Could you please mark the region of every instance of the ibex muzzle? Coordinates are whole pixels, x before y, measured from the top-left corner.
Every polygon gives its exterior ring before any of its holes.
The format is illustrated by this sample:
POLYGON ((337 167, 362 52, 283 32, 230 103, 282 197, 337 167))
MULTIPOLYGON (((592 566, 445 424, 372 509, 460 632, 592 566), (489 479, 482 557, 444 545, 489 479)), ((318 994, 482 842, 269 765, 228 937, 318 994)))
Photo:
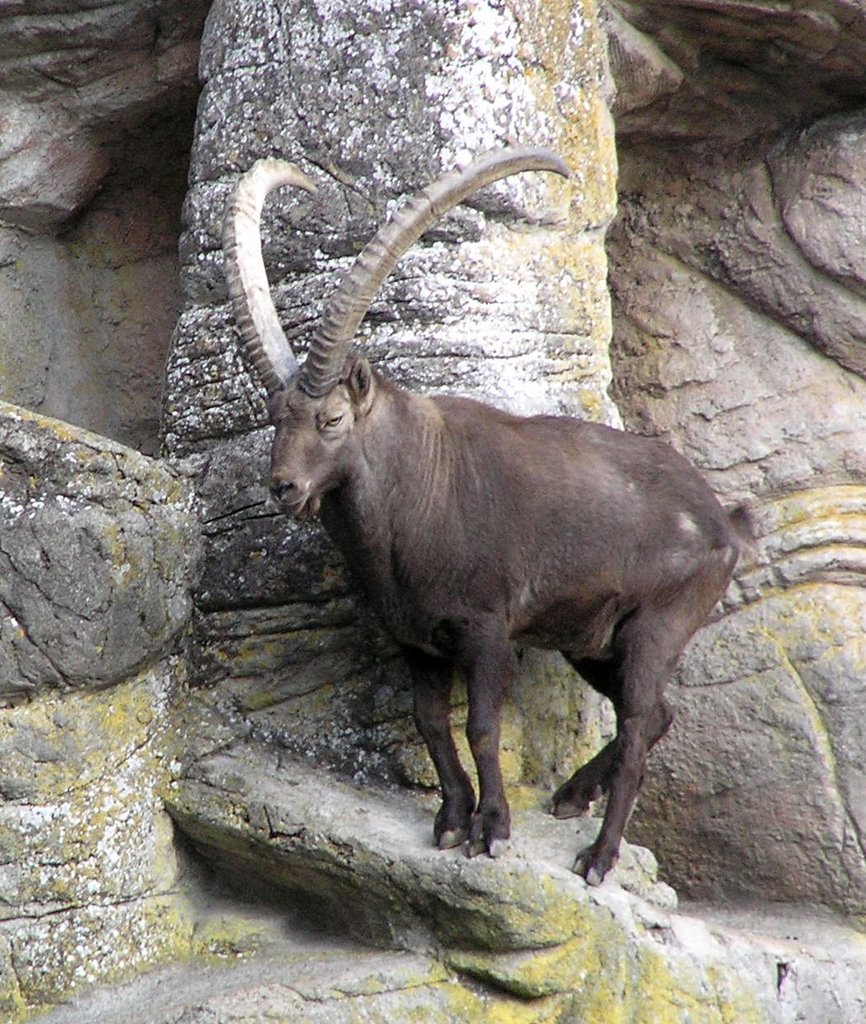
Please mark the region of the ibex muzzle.
POLYGON ((560 817, 582 814, 603 794, 609 798, 597 842, 577 855, 574 870, 598 884, 616 861, 620 840, 644 772, 646 755, 673 721, 663 693, 680 653, 724 592, 746 533, 743 516, 728 517, 698 472, 664 443, 566 417, 517 417, 469 399, 419 396, 388 381, 350 350, 351 340, 377 289, 404 251, 445 212, 491 181, 530 170, 569 175, 561 159, 541 149, 508 149, 485 155, 467 168, 444 175, 399 211, 365 247, 328 302, 302 367, 293 356, 272 304, 261 255, 259 217, 266 193, 284 183, 311 190, 312 183, 293 165, 263 160, 242 178, 228 204, 224 238, 228 284, 245 351, 268 391, 275 432, 271 471, 272 493, 297 517, 318 515, 361 582, 384 624, 405 651, 414 676, 415 719, 439 775, 443 798, 433 829, 440 848, 466 843, 470 853, 500 854, 510 836, 510 817, 499 765, 500 711, 510 684, 512 641, 561 651, 587 682, 614 703, 617 737, 555 792, 552 811, 560 817), (479 796, 458 758, 450 728, 450 690, 455 667, 466 673, 469 707, 467 733, 477 773, 479 796))

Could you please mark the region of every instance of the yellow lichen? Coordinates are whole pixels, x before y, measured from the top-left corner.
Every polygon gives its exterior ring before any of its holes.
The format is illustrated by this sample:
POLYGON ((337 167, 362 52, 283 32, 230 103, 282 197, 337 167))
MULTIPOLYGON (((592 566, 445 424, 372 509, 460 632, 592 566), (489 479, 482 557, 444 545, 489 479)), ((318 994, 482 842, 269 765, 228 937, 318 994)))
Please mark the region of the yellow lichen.
POLYGON ((7 784, 15 787, 21 798, 7 804, 1 842, 20 868, 15 877, 15 901, 22 909, 35 911, 26 929, 26 957, 17 970, 22 1005, 49 1003, 83 982, 114 979, 146 964, 189 954, 192 923, 170 892, 178 879, 173 829, 161 805, 160 792, 168 785, 170 774, 166 748, 168 677, 157 670, 105 691, 58 694, 0 712, 0 757, 7 784))

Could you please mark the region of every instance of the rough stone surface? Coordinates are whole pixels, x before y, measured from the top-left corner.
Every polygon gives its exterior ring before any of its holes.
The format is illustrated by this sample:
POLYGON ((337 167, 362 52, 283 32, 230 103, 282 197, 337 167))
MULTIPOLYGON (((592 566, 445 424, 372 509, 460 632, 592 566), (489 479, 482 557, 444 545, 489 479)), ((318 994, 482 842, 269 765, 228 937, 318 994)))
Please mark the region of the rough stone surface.
MULTIPOLYGON (((689 951, 681 964, 684 973, 715 953, 743 963, 754 987, 768 989, 766 1016, 756 1016, 747 994, 733 990, 717 996, 724 983, 719 977, 696 999, 689 999, 653 955, 647 955, 638 1001, 622 1000, 622 990, 572 997, 514 995, 453 973, 439 962, 414 954, 373 952, 344 944, 305 942, 302 946, 270 943, 263 951, 231 969, 201 963, 154 973, 126 986, 75 999, 67 1006, 37 1020, 41 1024, 127 1024, 201 1024, 255 1024, 264 1019, 295 1024, 338 1024, 362 1020, 385 1024, 414 1017, 431 1022, 462 1020, 499 1024, 504 1021, 520 1024, 594 1024, 598 1021, 649 1024, 665 1021, 747 1024, 751 1021, 816 1021, 846 1019, 839 1014, 862 1011, 855 998, 849 1005, 843 991, 863 961, 856 937, 833 923, 786 914, 770 918, 749 913, 723 916, 709 926, 687 914, 670 918, 671 942, 689 951), (829 1002, 826 988, 815 984, 821 973, 831 973, 838 998, 829 1002), (832 946, 836 960, 832 967, 821 963, 822 952, 832 946)), ((562 966, 553 954, 536 951, 521 966, 529 966, 522 978, 538 977, 545 989, 563 985, 579 958, 568 955, 562 966)), ((515 972, 510 983, 518 990, 515 972)))
POLYGON ((198 55, 201 24, 209 3, 199 0, 179 5, 168 0, 76 0, 72 3, 11 1, 0 11, 0 92, 4 99, 0 156, 0 221, 36 230, 57 228, 91 201, 112 163, 105 143, 121 139, 124 130, 140 124, 148 114, 175 106, 181 94, 195 94, 194 71, 198 55))
POLYGON ((618 133, 623 141, 664 137, 681 140, 714 138, 723 143, 776 132, 861 103, 866 91, 866 11, 859 0, 804 0, 795 4, 769 4, 756 0, 683 0, 672 5, 638 0, 608 0, 606 24, 610 41, 611 64, 618 94, 614 107, 618 133))
POLYGON ((168 661, 107 692, 48 697, 0 713, 0 849, 0 1018, 15 1019, 26 1007, 56 1003, 72 988, 126 974, 132 965, 159 962, 190 945, 191 925, 184 922, 175 897, 177 866, 171 826, 160 801, 170 774, 166 740, 168 712, 178 686, 177 665, 168 661))
POLYGON ((173 471, 111 441, 0 403, 0 926, 0 1019, 13 1020, 31 1006, 54 1003, 73 987, 127 973, 131 964, 155 963, 192 947, 192 922, 176 895, 178 865, 171 824, 161 798, 174 771, 170 712, 187 674, 176 650, 191 613, 190 591, 196 574, 199 533, 188 484, 173 471))
POLYGON ((862 919, 866 905, 866 851, 864 841, 863 721, 866 603, 862 588, 820 581, 767 592, 700 634, 684 662, 675 691, 680 720, 672 742, 659 750, 634 834, 658 840, 669 876, 685 892, 719 898, 761 899, 766 897, 836 907, 862 919))
POLYGON ((864 536, 866 313, 862 260, 866 124, 862 112, 838 112, 866 97, 862 58, 864 14, 863 5, 803 5, 793 11, 750 5, 685 5, 665 12, 651 5, 619 5, 611 23, 619 111, 621 208, 609 244, 614 312, 614 396, 629 427, 668 437, 705 470, 724 500, 751 504, 759 537, 718 622, 699 636, 685 657, 674 696, 680 719, 655 756, 631 830, 658 853, 667 877, 686 894, 818 901, 862 917, 866 908, 866 853, 862 794, 866 789, 863 708, 864 536), (707 104, 731 111, 708 126, 707 104), (671 136, 690 136, 689 144, 670 145, 671 136))
POLYGON ((656 880, 654 859, 648 851, 625 846, 613 880, 595 890, 569 871, 576 848, 592 839, 597 822, 585 821, 578 828, 531 810, 517 815, 512 846, 506 857, 467 859, 461 851, 440 852, 432 846, 428 812, 407 794, 363 791, 243 742, 196 763, 169 797, 170 812, 194 841, 237 877, 264 876, 269 885, 288 889, 308 912, 368 944, 435 953, 442 962, 498 992, 521 997, 543 1019, 579 1021, 719 1021, 856 1020, 866 1006, 862 975, 866 960, 863 944, 852 932, 836 934, 837 973, 823 978, 819 953, 793 939, 756 938, 708 925, 677 912, 674 893, 656 880), (778 964, 786 965, 786 977, 779 979, 778 964), (787 976, 798 979, 784 990, 787 976))
MULTIPOLYGON (((370 6, 283 0, 214 4, 202 45, 202 94, 181 249, 186 308, 175 333, 167 377, 164 424, 167 452, 196 458, 207 548, 195 628, 196 680, 218 708, 239 708, 258 734, 360 776, 431 784, 430 768, 412 723, 408 682, 402 661, 360 603, 340 561, 317 529, 291 523, 267 504, 267 418, 259 387, 241 361, 225 294, 220 237, 224 201, 239 172, 260 156, 274 154, 293 159, 317 181, 317 196, 279 193, 265 209, 263 236, 277 306, 292 342, 301 350, 323 302, 360 247, 401 200, 456 162, 506 141, 548 145, 564 156, 576 173, 567 184, 546 175, 521 175, 488 190, 449 217, 406 256, 376 299, 357 343, 395 381, 422 389, 473 394, 519 411, 564 411, 614 421, 617 414, 607 396, 609 315, 602 234, 612 214, 614 167, 601 36, 592 7, 571 4, 536 10, 532 3, 445 5, 395 2, 370 6)), ((596 699, 585 699, 562 661, 531 657, 517 689, 524 691, 536 680, 544 698, 509 713, 509 777, 552 785, 601 739, 596 699), (547 718, 550 753, 541 757, 542 738, 521 744, 547 718)))
POLYGON ((177 278, 177 244, 194 115, 199 32, 207 3, 91 2, 83 3, 5 3, 0 11, 0 303, 0 398, 93 430, 150 453, 155 453, 166 350, 181 303, 177 278))
POLYGON ((604 338, 607 306, 601 233, 613 211, 613 166, 609 122, 603 103, 600 39, 589 10, 563 8, 538 19, 529 5, 467 4, 456 16, 451 6, 394 3, 361 11, 337 0, 326 4, 285 2, 218 2, 211 11, 203 44, 204 81, 182 247, 184 292, 189 305, 176 333, 169 368, 165 425, 168 450, 181 451, 266 421, 258 390, 240 366, 234 332, 226 308, 220 244, 223 199, 239 173, 257 157, 273 153, 297 161, 320 186, 316 197, 279 194, 265 215, 266 258, 275 271, 275 296, 290 336, 302 343, 333 284, 397 199, 418 189, 451 165, 512 138, 527 144, 546 144, 560 152, 577 172, 569 185, 542 175, 521 175, 477 198, 478 211, 460 211, 407 256, 373 308, 359 343, 397 379, 415 386, 488 394, 519 408, 557 408, 614 415, 601 396, 608 380, 604 338), (594 175, 583 172, 592 153, 594 175))
MULTIPOLYGON (((830 1020, 856 1024, 866 1007, 862 978, 866 960, 862 938, 830 917, 777 908, 772 914, 677 907, 672 891, 655 880, 655 860, 648 851, 626 846, 615 876, 594 890, 568 870, 575 845, 592 835, 592 822, 575 827, 531 811, 518 814, 514 846, 504 858, 467 860, 458 850, 444 853, 431 847, 428 810, 406 792, 361 789, 254 744, 240 742, 192 765, 169 796, 170 811, 213 861, 219 876, 265 901, 265 914, 235 895, 233 914, 246 905, 244 957, 222 943, 223 966, 199 961, 142 976, 129 985, 91 992, 38 1019, 43 1024, 106 1024, 121 1019, 129 1024, 303 1022, 423 1020, 579 1024, 614 1021, 624 1024, 740 1024, 830 1020), (336 937, 328 938, 298 928, 301 921, 325 921, 336 937)), ((200 930, 224 933, 218 900, 200 930)))
POLYGON ((197 568, 198 524, 192 512, 190 489, 182 478, 135 452, 54 421, 0 403, 0 636, 0 701, 14 703, 50 689, 90 689, 120 682, 161 658, 188 621, 191 609, 190 590, 197 568))
POLYGON ((551 1012, 521 1005, 520 1000, 493 1000, 467 986, 432 959, 410 954, 381 954, 358 947, 319 946, 310 942, 289 949, 278 947, 229 970, 212 965, 178 969, 142 979, 134 986, 76 1002, 72 1006, 38 1019, 41 1024, 116 1024, 120 1010, 124 1024, 203 1024, 255 1024, 263 1020, 289 1024, 351 1024, 361 1021, 377 1024, 416 1019, 432 1022, 460 1019, 482 1021, 499 1017, 505 1011, 518 1024, 539 1024, 557 1019, 551 1012))

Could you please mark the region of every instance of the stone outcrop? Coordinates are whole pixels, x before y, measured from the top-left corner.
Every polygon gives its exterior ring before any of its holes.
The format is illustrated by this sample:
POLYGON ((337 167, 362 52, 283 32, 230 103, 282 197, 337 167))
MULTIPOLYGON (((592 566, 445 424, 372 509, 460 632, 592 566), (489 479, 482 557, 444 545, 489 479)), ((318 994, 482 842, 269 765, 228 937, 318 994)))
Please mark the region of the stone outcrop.
POLYGON ((149 114, 177 107, 179 95, 195 95, 194 70, 198 56, 201 25, 209 4, 203 0, 179 5, 169 0, 124 0, 108 3, 85 0, 69 3, 46 1, 14 0, 4 5, 0 22, 0 90, 3 96, 2 132, 0 146, 0 221, 38 231, 58 229, 91 201, 111 167, 111 146, 123 143, 124 132, 139 125, 149 114))
POLYGON ((830 923, 790 918, 704 921, 676 910, 675 894, 655 879, 655 861, 649 851, 625 846, 616 884, 590 889, 569 870, 575 842, 587 842, 599 822, 587 820, 578 828, 530 810, 516 815, 514 843, 507 857, 467 859, 460 850, 443 854, 430 844, 429 809, 404 792, 369 792, 249 743, 238 743, 198 762, 174 788, 167 802, 174 818, 218 866, 219 874, 251 885, 264 878, 271 907, 287 892, 290 905, 343 939, 328 944, 306 937, 304 960, 284 937, 278 945, 263 927, 260 951, 235 970, 159 973, 111 993, 111 1002, 96 993, 44 1018, 44 1024, 104 1024, 121 1014, 133 1024, 236 1022, 269 1019, 301 1022, 390 1021, 418 1016, 430 1021, 618 1022, 700 1021, 712 1024, 836 1019, 857 1022, 866 1008, 862 979, 866 958, 858 936, 830 923), (824 958, 831 948, 835 962, 829 970, 824 958), (372 945, 392 952, 370 953, 372 945))
POLYGON ((795 12, 752 5, 683 5, 661 17, 651 5, 629 4, 611 13, 611 45, 618 86, 621 209, 610 236, 615 398, 629 427, 669 437, 707 472, 718 492, 731 503, 746 500, 753 509, 759 540, 719 621, 701 635, 685 658, 675 695, 680 722, 660 748, 632 827, 658 854, 668 876, 684 894, 822 902, 861 916, 866 908, 866 860, 862 724, 865 590, 863 538, 866 316, 863 283, 861 217, 866 136, 863 113, 840 112, 866 95, 863 55, 866 12, 859 8, 806 4, 795 12))
POLYGON ((0 398, 85 427, 151 453, 158 447, 158 421, 167 345, 180 308, 177 274, 177 243, 197 91, 196 72, 201 26, 209 1, 140 0, 63 2, 13 0, 0 8, 0 309, 0 398))
POLYGON ((638 0, 610 0, 605 10, 612 69, 618 90, 613 108, 620 140, 715 140, 725 146, 734 141, 768 135, 862 104, 866 58, 866 14, 861 3, 844 0, 804 0, 795 4, 766 4, 749 0, 713 0, 709 3, 685 2, 663 6, 638 0))
POLYGON ((0 655, 0 699, 13 705, 55 689, 64 692, 114 685, 159 660, 188 622, 191 609, 190 587, 195 577, 198 532, 187 484, 179 476, 135 452, 54 421, 0 403, 0 531, 0 607, 3 611, 3 646, 0 655))
POLYGON ((186 678, 178 640, 188 626, 200 544, 190 485, 176 473, 134 451, 55 421, 0 403, 0 829, 0 1018, 11 1021, 28 1006, 53 1003, 73 986, 125 973, 130 963, 156 962, 192 945, 192 928, 175 893, 178 867, 172 827, 162 804, 176 752, 171 730, 172 709, 186 678))
POLYGON ((590 12, 566 8, 554 18, 538 19, 531 3, 498 9, 471 3, 456 16, 437 7, 396 4, 380 13, 302 3, 276 4, 264 2, 215 6, 203 42, 203 90, 182 249, 184 290, 188 305, 176 333, 169 366, 164 428, 169 452, 185 452, 267 421, 257 388, 239 362, 223 282, 220 237, 224 199, 238 172, 256 157, 275 153, 303 164, 320 189, 316 198, 287 192, 271 199, 264 227, 276 298, 300 347, 333 283, 398 198, 414 192, 455 162, 513 138, 554 147, 577 169, 593 154, 593 175, 578 171, 571 186, 528 175, 503 183, 445 221, 407 257, 374 306, 359 342, 395 379, 421 387, 483 393, 517 409, 559 408, 609 418, 615 415, 602 395, 609 379, 604 334, 607 311, 602 233, 614 210, 614 163, 610 122, 603 102, 601 38, 590 12))
MULTIPOLYGON (((674 891, 656 880, 656 863, 650 851, 624 846, 614 885, 593 890, 570 872, 575 849, 593 839, 600 823, 588 818, 576 826, 528 808, 515 817, 512 847, 504 859, 468 858, 459 849, 443 855, 430 843, 431 800, 426 808, 404 793, 370 793, 241 743, 200 761, 170 795, 168 808, 187 833, 236 876, 264 874, 270 884, 293 892, 310 915, 369 945, 428 952, 453 971, 487 986, 491 1021, 502 993, 521 998, 528 1020, 575 1021, 785 1021, 794 1002, 805 1019, 820 1020, 832 1008, 844 1020, 856 1021, 866 1008, 862 977, 866 955, 854 932, 838 931, 837 973, 825 976, 818 955, 801 941, 751 937, 677 913, 674 891), (778 964, 786 963, 798 989, 796 997, 779 979, 778 964)), ((789 936, 799 929, 788 922, 789 936)))

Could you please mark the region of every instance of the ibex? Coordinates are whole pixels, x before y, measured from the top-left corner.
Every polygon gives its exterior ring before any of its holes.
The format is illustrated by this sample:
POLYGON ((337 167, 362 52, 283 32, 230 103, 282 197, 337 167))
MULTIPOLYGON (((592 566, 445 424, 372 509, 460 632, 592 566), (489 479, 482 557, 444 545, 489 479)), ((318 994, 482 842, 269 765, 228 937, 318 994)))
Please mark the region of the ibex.
POLYGON ((666 443, 573 418, 553 416, 519 417, 467 398, 422 396, 389 382, 349 345, 378 288, 404 252, 442 215, 486 184, 525 170, 570 174, 562 160, 542 148, 498 150, 440 178, 408 203, 368 243, 326 304, 301 367, 277 319, 261 255, 260 216, 266 194, 283 184, 313 190, 312 182, 291 163, 261 160, 239 181, 227 205, 224 238, 228 290, 245 351, 267 390, 274 431, 270 488, 283 507, 296 518, 319 517, 371 600, 382 622, 408 657, 414 681, 414 718, 439 775, 442 802, 434 821, 434 841, 442 849, 465 844, 468 852, 499 856, 509 844, 510 816, 499 765, 500 714, 512 671, 511 642, 560 651, 588 683, 612 702, 616 715, 616 737, 557 789, 552 812, 562 818, 586 813, 594 800, 609 795, 598 840, 577 854, 573 870, 597 885, 616 862, 622 835, 642 780, 648 751, 666 733, 674 716, 662 693, 683 649, 724 592, 738 557, 744 527, 737 514, 727 515, 699 473, 666 443), (468 694, 467 735, 477 773, 479 798, 458 757, 450 727, 450 696, 454 667, 464 670, 468 694))

